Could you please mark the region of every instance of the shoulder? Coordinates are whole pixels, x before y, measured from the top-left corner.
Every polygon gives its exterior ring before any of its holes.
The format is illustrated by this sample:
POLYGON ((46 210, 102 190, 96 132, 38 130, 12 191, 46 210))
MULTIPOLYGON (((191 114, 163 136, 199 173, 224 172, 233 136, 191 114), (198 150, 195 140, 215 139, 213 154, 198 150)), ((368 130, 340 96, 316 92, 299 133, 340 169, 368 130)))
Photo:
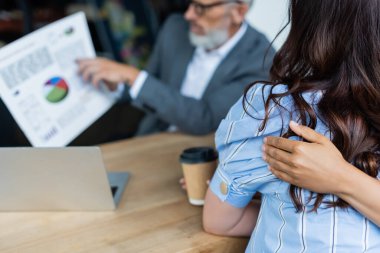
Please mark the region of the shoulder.
POLYGON ((179 14, 173 14, 168 17, 163 25, 163 30, 180 30, 188 27, 188 22, 184 19, 183 15, 179 14))
POLYGON ((269 41, 264 34, 259 31, 250 24, 247 21, 247 31, 246 33, 248 37, 255 38, 257 39, 269 41))
POLYGON ((290 96, 285 96, 278 101, 280 106, 276 105, 272 102, 269 103, 269 116, 265 129, 260 128, 266 115, 265 104, 270 94, 280 94, 287 91, 287 85, 273 85, 258 83, 254 85, 232 106, 225 119, 222 120, 216 133, 216 144, 225 145, 229 143, 257 137, 265 135, 279 132, 284 128, 283 123, 289 120, 293 104, 290 96))
POLYGON ((247 30, 244 37, 245 39, 245 40, 249 41, 255 45, 257 47, 259 44, 268 48, 270 46, 270 42, 268 38, 262 33, 249 24, 247 22, 247 30))
POLYGON ((248 24, 247 29, 239 44, 240 50, 243 50, 247 57, 243 57, 242 61, 248 62, 250 67, 255 66, 262 71, 263 66, 268 72, 269 70, 274 56, 276 51, 273 47, 270 42, 265 35, 254 28, 248 24))
POLYGON ((156 43, 168 49, 169 51, 165 53, 172 55, 169 53, 178 50, 182 50, 184 46, 189 46, 190 44, 188 37, 189 26, 188 22, 184 19, 183 15, 177 14, 173 14, 168 17, 163 25, 160 30, 159 38, 156 43))
MULTIPOLYGON (((240 118, 235 111, 242 111, 246 113, 240 117, 242 118, 247 117, 250 115, 254 117, 260 117, 265 116, 265 104, 270 94, 281 94, 286 93, 288 89, 286 85, 278 84, 279 85, 274 85, 262 83, 258 83, 251 86, 247 91, 231 109, 228 116, 236 120, 240 118)), ((282 106, 288 106, 290 101, 290 97, 285 96, 279 101, 282 106)))

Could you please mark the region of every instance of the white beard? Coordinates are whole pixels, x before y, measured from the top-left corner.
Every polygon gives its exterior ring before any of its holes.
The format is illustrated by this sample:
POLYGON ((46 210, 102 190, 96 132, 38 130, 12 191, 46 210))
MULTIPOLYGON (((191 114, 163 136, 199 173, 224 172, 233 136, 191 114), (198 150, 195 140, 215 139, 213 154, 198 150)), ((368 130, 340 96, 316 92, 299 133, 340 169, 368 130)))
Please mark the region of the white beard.
POLYGON ((207 50, 211 50, 219 47, 227 41, 229 37, 228 30, 226 29, 219 29, 210 31, 205 35, 198 35, 191 32, 189 32, 189 38, 192 45, 196 47, 201 47, 207 50))

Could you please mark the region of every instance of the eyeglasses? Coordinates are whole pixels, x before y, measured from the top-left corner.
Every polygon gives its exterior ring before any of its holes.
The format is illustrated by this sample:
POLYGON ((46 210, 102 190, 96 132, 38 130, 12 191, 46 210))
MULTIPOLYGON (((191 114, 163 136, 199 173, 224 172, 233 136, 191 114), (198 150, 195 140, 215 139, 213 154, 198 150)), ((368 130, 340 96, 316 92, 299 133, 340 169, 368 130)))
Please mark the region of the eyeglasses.
POLYGON ((206 13, 205 12, 214 7, 226 4, 233 3, 239 3, 237 4, 243 3, 239 0, 231 1, 220 1, 213 3, 208 4, 204 4, 194 1, 190 0, 189 2, 188 0, 189 7, 192 6, 197 16, 202 16, 206 13))

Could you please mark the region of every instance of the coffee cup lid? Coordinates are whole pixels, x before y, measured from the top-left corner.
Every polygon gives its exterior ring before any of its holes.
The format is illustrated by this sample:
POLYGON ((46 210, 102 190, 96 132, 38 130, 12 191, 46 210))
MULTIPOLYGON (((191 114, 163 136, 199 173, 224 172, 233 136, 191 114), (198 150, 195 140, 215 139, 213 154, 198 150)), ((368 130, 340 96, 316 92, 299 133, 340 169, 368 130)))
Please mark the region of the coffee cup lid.
POLYGON ((218 157, 218 155, 214 148, 210 147, 192 147, 194 148, 189 148, 184 150, 180 156, 180 162, 189 164, 193 164, 197 163, 215 161, 218 157))

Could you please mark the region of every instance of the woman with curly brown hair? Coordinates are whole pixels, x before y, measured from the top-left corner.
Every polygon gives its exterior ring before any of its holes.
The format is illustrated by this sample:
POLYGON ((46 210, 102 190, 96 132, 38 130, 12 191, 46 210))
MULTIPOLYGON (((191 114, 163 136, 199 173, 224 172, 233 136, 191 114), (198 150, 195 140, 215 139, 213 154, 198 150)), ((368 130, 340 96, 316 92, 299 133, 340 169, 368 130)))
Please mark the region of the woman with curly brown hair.
MULTIPOLYGON (((220 156, 220 162, 207 194, 204 212, 204 229, 211 233, 235 236, 252 235, 246 252, 380 252, 380 208, 375 193, 380 191, 379 177, 380 109, 380 0, 314 0, 291 0, 289 9, 291 29, 286 42, 274 58, 270 81, 256 82, 247 89, 244 96, 231 109, 227 116, 221 123, 216 134, 216 143, 220 156), (350 194, 339 192, 339 184, 333 185, 337 180, 324 181, 319 183, 307 181, 305 176, 294 174, 294 163, 288 167, 281 162, 294 160, 294 150, 287 150, 284 145, 281 153, 275 147, 279 140, 268 137, 262 154, 261 148, 266 136, 282 136, 281 144, 299 139, 298 134, 316 142, 319 137, 331 152, 314 160, 342 156, 351 166, 338 162, 335 171, 350 174, 350 177, 343 177, 345 186, 351 184, 356 191, 350 194), (252 197, 257 191, 262 194, 261 203, 253 202, 252 197), (310 137, 314 133, 311 128, 321 135, 310 137), (266 160, 272 165, 271 170, 266 160), (292 120, 291 128, 287 127, 292 120), (297 123, 308 127, 297 126, 297 123), (337 149, 332 148, 332 142, 337 149)), ((326 180, 327 176, 315 178, 326 180)), ((336 173, 330 176, 336 179, 336 173)))

